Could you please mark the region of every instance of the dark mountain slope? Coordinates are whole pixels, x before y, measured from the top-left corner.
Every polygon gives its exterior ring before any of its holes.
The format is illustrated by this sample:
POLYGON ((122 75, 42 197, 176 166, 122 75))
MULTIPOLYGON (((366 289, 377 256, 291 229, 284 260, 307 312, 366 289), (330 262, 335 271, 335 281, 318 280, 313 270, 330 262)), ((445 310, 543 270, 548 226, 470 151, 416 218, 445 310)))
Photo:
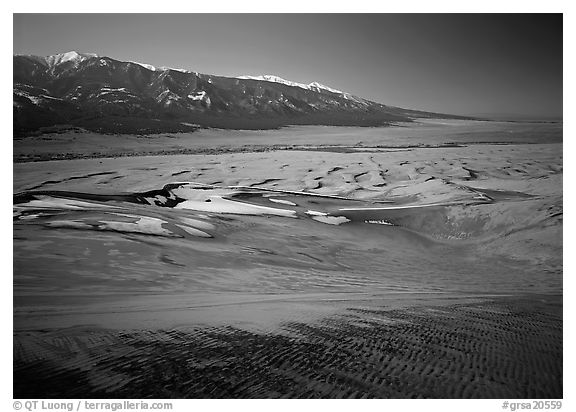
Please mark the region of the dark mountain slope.
POLYGON ((271 81, 255 78, 230 78, 166 68, 158 69, 150 66, 87 54, 69 53, 46 57, 32 56, 14 56, 14 135, 23 135, 45 127, 65 124, 105 133, 148 133, 190 131, 200 127, 251 129, 275 128, 287 125, 323 125, 378 126, 420 117, 445 118, 461 117, 416 111, 384 105, 370 101, 314 83, 307 86, 275 78, 271 81))

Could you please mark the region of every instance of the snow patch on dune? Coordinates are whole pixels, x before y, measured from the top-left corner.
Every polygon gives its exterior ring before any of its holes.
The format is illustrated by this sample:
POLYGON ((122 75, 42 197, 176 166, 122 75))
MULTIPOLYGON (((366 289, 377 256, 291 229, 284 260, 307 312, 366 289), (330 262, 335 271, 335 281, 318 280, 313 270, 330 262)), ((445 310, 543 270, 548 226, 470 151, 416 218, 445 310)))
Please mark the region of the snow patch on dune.
POLYGON ((117 210, 117 207, 109 205, 105 205, 89 202, 79 200, 69 199, 40 195, 36 195, 36 199, 30 201, 25 203, 14 205, 14 209, 54 209, 77 210, 104 209, 112 208, 117 210))
POLYGON ((171 237, 177 237, 174 233, 162 227, 162 224, 167 222, 157 218, 141 216, 129 216, 138 219, 136 222, 132 223, 128 222, 110 221, 100 221, 102 224, 97 227, 101 230, 108 230, 125 232, 147 234, 171 237))
POLYGON ((276 203, 288 205, 293 206, 297 206, 296 204, 290 201, 279 199, 273 198, 269 198, 269 201, 276 203))
POLYGON ((278 209, 244 203, 226 199, 219 196, 209 196, 209 198, 203 201, 195 200, 187 200, 175 206, 178 209, 186 209, 198 211, 227 214, 250 215, 272 215, 286 217, 296 217, 296 212, 291 210, 278 209))
POLYGON ((332 225, 338 225, 349 222, 351 221, 347 218, 343 216, 313 216, 312 218, 313 220, 332 225))

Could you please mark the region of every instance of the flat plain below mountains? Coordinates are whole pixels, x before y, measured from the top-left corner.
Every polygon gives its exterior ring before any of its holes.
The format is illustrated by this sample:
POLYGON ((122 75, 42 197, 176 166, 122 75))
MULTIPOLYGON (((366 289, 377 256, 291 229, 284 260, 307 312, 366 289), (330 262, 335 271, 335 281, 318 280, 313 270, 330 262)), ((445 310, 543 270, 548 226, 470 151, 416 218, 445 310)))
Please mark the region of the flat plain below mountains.
POLYGON ((200 130, 194 133, 145 136, 99 135, 79 131, 15 139, 14 143, 14 396, 30 398, 148 398, 341 397, 406 398, 562 398, 562 171, 562 124, 425 120, 386 128, 293 127, 269 131, 200 130))

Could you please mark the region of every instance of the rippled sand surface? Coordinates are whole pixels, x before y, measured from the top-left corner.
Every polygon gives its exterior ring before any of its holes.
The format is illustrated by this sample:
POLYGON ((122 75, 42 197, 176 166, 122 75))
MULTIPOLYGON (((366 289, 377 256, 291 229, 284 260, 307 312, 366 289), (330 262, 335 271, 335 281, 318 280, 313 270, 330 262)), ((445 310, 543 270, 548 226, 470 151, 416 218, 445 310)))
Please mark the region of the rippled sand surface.
POLYGON ((460 144, 446 147, 436 124, 431 137, 437 144, 426 147, 383 147, 360 145, 230 153, 85 159, 14 164, 14 259, 15 391, 22 396, 143 397, 560 397, 562 392, 562 144, 536 142, 532 133, 526 144, 460 144), (65 385, 52 386, 45 384, 57 376, 65 385))

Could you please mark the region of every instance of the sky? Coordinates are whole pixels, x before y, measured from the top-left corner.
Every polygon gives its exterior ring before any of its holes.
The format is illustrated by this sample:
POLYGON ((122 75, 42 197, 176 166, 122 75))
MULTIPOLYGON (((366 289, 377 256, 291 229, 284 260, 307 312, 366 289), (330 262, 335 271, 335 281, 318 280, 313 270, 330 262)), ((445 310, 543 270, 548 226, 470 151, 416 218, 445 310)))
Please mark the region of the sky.
POLYGON ((117 59, 185 69, 208 74, 228 76, 271 74, 302 83, 318 82, 379 103, 407 108, 454 114, 562 118, 563 74, 563 14, 160 14, 14 14, 13 54, 50 55, 69 51, 88 52, 117 59))

